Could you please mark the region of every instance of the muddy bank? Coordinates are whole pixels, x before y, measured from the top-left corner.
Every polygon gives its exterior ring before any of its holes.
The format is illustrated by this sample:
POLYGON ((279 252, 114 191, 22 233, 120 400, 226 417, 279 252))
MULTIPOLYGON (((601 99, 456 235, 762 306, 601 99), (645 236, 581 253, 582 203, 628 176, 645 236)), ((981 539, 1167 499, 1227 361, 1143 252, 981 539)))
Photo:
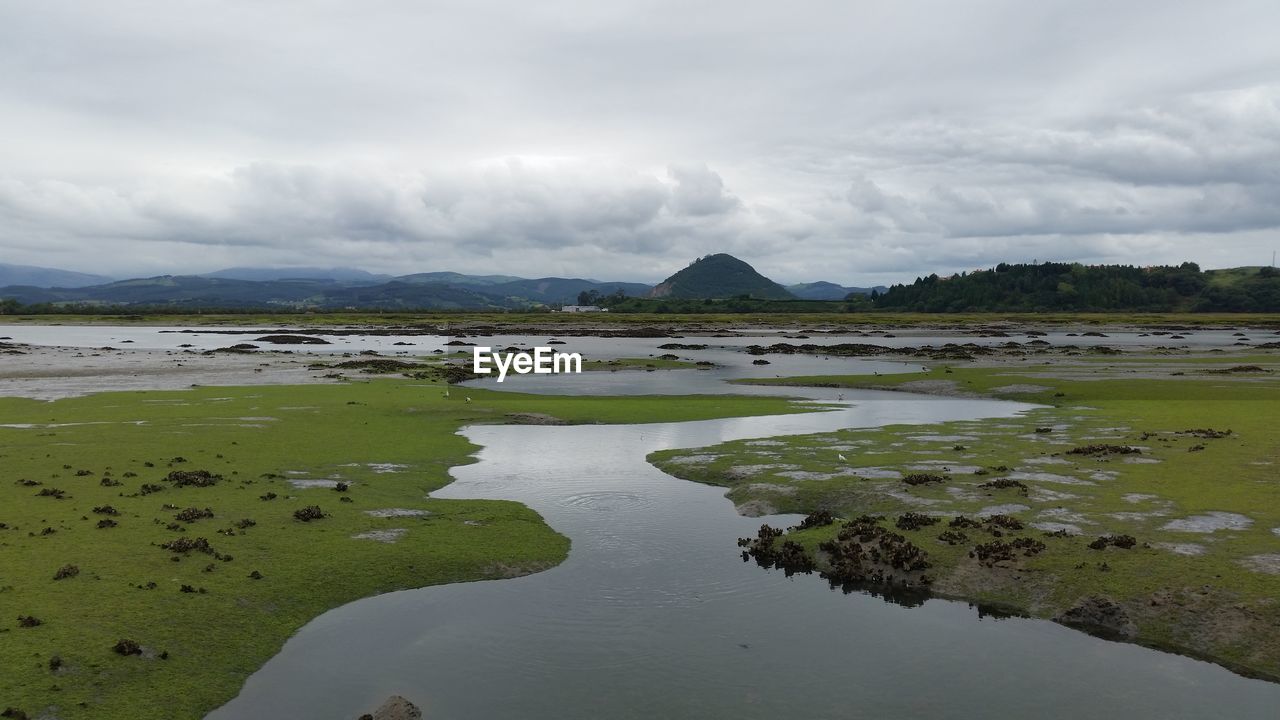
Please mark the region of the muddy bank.
POLYGON ((241 353, 201 353, 178 351, 119 349, 112 348, 90 349, 23 345, 16 354, 6 354, 0 364, 0 396, 53 400, 107 391, 177 390, 197 386, 242 386, 331 383, 338 379, 308 368, 315 358, 292 354, 248 351, 241 353))

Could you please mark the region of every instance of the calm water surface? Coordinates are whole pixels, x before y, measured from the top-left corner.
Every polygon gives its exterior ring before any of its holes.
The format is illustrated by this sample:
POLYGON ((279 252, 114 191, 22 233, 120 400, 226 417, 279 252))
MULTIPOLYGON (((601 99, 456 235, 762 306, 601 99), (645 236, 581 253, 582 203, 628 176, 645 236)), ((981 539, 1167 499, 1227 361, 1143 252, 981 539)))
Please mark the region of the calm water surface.
MULTIPOLYGON (((481 448, 478 463, 453 469, 455 480, 435 497, 513 499, 533 507, 573 543, 569 560, 548 572, 516 579, 432 587, 365 599, 326 613, 302 629, 277 656, 248 680, 240 696, 208 718, 354 718, 396 692, 419 702, 430 719, 603 718, 1276 718, 1280 686, 1241 678, 1208 663, 1094 638, 1045 621, 983 618, 965 603, 934 600, 909 608, 863 594, 845 595, 814 576, 788 577, 741 562, 735 538, 753 533, 762 520, 739 517, 721 489, 678 480, 656 470, 643 459, 656 449, 700 446, 728 440, 881 425, 1013 416, 1030 406, 1004 402, 924 398, 904 394, 786 389, 816 399, 844 398, 846 409, 809 415, 644 425, 566 427, 484 426, 463 430, 481 448)), ((590 392, 635 392, 635 376, 595 375, 590 392)), ((566 380, 526 377, 507 389, 564 391, 566 380)), ((717 392, 723 386, 710 374, 685 371, 678 383, 717 392)), ((796 521, 789 517, 767 518, 773 525, 796 521)))

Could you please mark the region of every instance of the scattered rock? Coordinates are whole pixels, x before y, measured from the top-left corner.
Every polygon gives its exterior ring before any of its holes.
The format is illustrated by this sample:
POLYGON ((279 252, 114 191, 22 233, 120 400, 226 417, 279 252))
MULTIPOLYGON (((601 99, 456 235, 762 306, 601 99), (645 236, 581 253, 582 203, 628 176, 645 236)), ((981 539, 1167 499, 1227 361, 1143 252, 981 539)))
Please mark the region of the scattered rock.
POLYGON ((120 639, 113 647, 114 652, 122 656, 142 655, 142 648, 140 644, 133 640, 127 639, 120 639))
POLYGON ((261 337, 255 339, 255 342, 262 342, 274 344, 296 344, 327 345, 332 343, 321 338, 297 334, 274 334, 261 337))
POLYGON ((936 524, 940 522, 939 517, 912 512, 907 512, 897 517, 895 521, 895 527, 900 530, 908 531, 912 531, 936 524))
POLYGON ((367 714, 360 717, 372 720, 419 720, 423 717, 420 709, 403 697, 398 695, 393 695, 371 715, 367 714))
POLYGON ((189 507, 178 513, 174 516, 176 520, 189 523, 208 518, 214 517, 213 511, 207 507, 202 509, 193 507, 189 507))
POLYGON ((1138 454, 1143 453, 1140 448, 1110 444, 1093 444, 1079 447, 1066 451, 1066 454, 1092 456, 1117 454, 1121 455, 1138 454))
POLYGON ((1128 639, 1135 637, 1138 630, 1122 606, 1110 599, 1100 596, 1091 596, 1080 601, 1076 605, 1054 618, 1054 620, 1063 624, 1128 639))
POLYGON ((994 480, 977 485, 979 488, 990 489, 1015 489, 1025 496, 1028 492, 1028 488, 1025 484, 1018 480, 1007 478, 999 478, 994 480))
POLYGON ((1124 534, 1112 535, 1101 536, 1089 543, 1088 547, 1095 550, 1102 550, 1109 546, 1125 549, 1131 549, 1137 545, 1137 541, 1133 536, 1124 534))
MULTIPOLYGON (((164 478, 178 487, 210 487, 223 479, 221 475, 217 475, 204 470, 193 470, 189 471, 172 471, 164 478)), ((172 462, 178 462, 177 458, 172 462)))
POLYGON ((319 506, 311 505, 294 511, 293 516, 297 520, 304 522, 309 522, 313 520, 323 519, 326 515, 319 506))

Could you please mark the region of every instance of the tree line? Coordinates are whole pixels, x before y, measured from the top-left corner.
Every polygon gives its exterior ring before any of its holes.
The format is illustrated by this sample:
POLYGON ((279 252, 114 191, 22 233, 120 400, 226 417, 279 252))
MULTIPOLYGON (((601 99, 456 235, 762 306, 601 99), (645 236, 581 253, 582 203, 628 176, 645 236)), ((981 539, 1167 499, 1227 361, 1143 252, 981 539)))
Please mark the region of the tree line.
POLYGON ((894 285, 883 294, 873 293, 871 299, 876 309, 942 313, 953 312, 1135 311, 1140 312, 1280 312, 1280 272, 1271 267, 1204 272, 1194 263, 1187 262, 1177 266, 1138 267, 1125 265, 1088 266, 1074 263, 1000 264, 994 268, 942 278, 935 274, 915 279, 915 283, 894 285))

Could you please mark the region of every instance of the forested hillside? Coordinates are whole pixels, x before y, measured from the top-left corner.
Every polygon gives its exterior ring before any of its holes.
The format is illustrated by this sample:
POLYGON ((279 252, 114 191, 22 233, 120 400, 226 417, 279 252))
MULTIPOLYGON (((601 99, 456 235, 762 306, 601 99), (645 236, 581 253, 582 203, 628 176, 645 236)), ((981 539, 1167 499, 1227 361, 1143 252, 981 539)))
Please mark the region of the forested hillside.
POLYGON ((934 312, 997 311, 1191 311, 1280 312, 1280 271, 1269 267, 1202 272, 1194 262, 1175 266, 1141 267, 1113 265, 1096 266, 1062 263, 1022 264, 1001 264, 992 269, 941 278, 935 275, 919 278, 910 285, 893 285, 886 293, 872 295, 876 309, 934 312))

